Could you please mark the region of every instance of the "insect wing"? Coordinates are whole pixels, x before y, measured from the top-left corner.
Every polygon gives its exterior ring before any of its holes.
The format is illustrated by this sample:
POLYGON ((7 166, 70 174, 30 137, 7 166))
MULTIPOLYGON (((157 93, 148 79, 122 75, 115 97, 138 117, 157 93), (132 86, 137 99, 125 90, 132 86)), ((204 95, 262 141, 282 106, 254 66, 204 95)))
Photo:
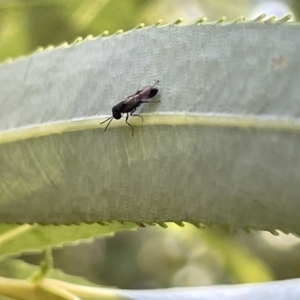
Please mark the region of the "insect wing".
POLYGON ((145 87, 141 90, 138 91, 137 94, 140 100, 147 100, 152 98, 158 93, 158 89, 150 86, 147 86, 145 87))
POLYGON ((122 113, 123 112, 126 113, 130 112, 139 106, 140 106, 141 103, 140 102, 139 95, 137 94, 133 94, 135 95, 128 96, 126 100, 124 100, 124 104, 122 113))

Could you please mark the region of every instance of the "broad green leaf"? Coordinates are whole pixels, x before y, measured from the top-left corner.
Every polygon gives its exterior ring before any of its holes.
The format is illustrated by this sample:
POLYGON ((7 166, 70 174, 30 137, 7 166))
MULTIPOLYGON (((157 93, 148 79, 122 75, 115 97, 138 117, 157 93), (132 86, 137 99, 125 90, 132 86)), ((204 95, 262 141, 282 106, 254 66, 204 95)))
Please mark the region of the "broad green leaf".
POLYGON ((299 24, 243 22, 236 24, 217 24, 151 27, 108 38, 99 38, 34 54, 26 58, 2 65, 0 69, 0 166, 0 221, 6 223, 68 224, 111 220, 153 223, 173 222, 214 223, 231 227, 300 233, 299 213, 300 209, 300 154, 299 91, 300 61, 299 57, 300 29, 299 24), (160 103, 145 104, 142 108, 144 123, 138 117, 128 119, 135 127, 134 138, 123 119, 112 122, 106 133, 100 123, 111 111, 112 106, 145 85, 151 85, 156 78, 160 80, 160 103), (97 113, 104 117, 95 119, 97 113))

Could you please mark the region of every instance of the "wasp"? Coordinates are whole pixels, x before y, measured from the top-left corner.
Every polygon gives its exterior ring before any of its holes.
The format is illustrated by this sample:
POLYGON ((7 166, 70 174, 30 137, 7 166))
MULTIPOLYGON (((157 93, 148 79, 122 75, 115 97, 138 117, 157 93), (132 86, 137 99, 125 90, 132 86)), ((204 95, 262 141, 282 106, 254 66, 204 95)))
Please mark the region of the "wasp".
POLYGON ((123 100, 114 106, 113 105, 112 112, 112 116, 99 124, 101 124, 105 123, 109 121, 104 130, 105 132, 113 119, 117 119, 117 120, 121 118, 123 113, 126 113, 126 117, 125 122, 131 127, 132 133, 132 137, 134 134, 133 126, 128 122, 129 115, 132 116, 137 116, 141 118, 143 120, 142 116, 138 114, 133 114, 140 105, 144 103, 149 103, 150 101, 149 99, 153 98, 158 93, 158 89, 154 87, 159 83, 159 79, 151 86, 147 86, 136 92, 136 93, 129 96, 124 100, 123 100))

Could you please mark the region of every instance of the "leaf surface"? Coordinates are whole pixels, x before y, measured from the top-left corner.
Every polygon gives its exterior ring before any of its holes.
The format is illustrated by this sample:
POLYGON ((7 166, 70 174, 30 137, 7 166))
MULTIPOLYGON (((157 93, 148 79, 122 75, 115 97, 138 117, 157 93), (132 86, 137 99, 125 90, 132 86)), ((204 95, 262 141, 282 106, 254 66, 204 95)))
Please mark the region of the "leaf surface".
POLYGON ((243 228, 300 233, 299 213, 300 209, 300 122, 299 88, 300 64, 299 53, 300 37, 298 24, 244 22, 239 24, 218 24, 152 27, 106 38, 98 38, 70 46, 33 54, 28 57, 0 66, 0 166, 0 221, 7 223, 69 224, 110 220, 153 223, 174 222, 211 223, 243 228), (134 138, 123 119, 112 122, 106 133, 100 123, 105 118, 96 118, 96 114, 109 115, 112 106, 141 87, 152 84, 156 79, 160 79, 159 94, 160 103, 146 104, 140 109, 144 116, 144 123, 138 117, 128 119, 135 129, 134 138))

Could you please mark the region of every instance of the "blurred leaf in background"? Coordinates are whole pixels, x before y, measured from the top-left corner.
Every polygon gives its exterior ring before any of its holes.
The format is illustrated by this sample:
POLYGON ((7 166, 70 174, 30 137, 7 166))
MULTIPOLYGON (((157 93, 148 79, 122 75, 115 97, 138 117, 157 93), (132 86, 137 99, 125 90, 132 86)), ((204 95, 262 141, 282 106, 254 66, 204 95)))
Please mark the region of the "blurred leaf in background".
POLYGON ((188 22, 193 22, 204 16, 210 21, 216 21, 225 15, 229 21, 242 15, 247 18, 251 17, 257 6, 264 4, 261 8, 266 10, 271 9, 266 13, 272 13, 272 6, 283 3, 287 9, 283 14, 288 13, 293 9, 297 17, 300 10, 299 0, 280 1, 238 0, 225 1, 221 0, 189 0, 185 1, 173 0, 146 0, 142 1, 132 0, 123 1, 119 0, 39 0, 0 0, 0 16, 1 20, 0 33, 0 62, 9 57, 13 58, 23 55, 27 55, 40 46, 45 47, 49 45, 58 45, 66 41, 70 43, 80 36, 85 37, 91 34, 97 36, 107 29, 111 34, 120 29, 126 31, 131 29, 143 22, 147 25, 154 24, 158 19, 163 19, 165 23, 172 22, 182 16, 188 22))
MULTIPOLYGON (((141 228, 136 231, 127 231, 116 233, 114 237, 104 238, 99 238, 92 243, 83 243, 77 246, 67 246, 53 251, 54 257, 54 267, 64 270, 67 274, 80 276, 98 284, 117 287, 134 289, 199 286, 217 284, 225 284, 259 282, 291 278, 296 278, 300 276, 300 240, 292 235, 282 234, 275 236, 265 232, 258 232, 246 233, 242 231, 230 233, 226 230, 211 228, 197 228, 192 225, 186 224, 182 227, 169 223, 167 229, 163 229, 156 226, 152 227, 141 228)), ((38 263, 39 256, 27 256, 25 258, 27 262, 38 263)))

